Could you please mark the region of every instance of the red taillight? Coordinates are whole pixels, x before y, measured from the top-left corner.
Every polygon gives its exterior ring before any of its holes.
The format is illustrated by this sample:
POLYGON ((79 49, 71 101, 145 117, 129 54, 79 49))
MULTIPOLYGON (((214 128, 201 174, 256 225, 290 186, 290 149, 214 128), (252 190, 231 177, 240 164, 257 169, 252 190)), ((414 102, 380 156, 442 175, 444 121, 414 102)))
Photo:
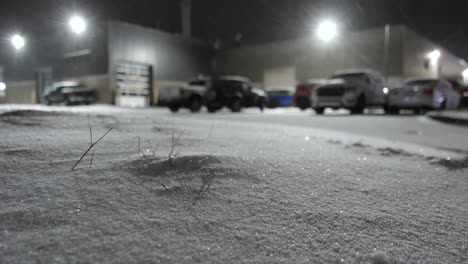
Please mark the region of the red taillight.
POLYGON ((434 88, 430 87, 432 88, 425 88, 423 92, 424 95, 429 96, 433 96, 434 94, 434 88))

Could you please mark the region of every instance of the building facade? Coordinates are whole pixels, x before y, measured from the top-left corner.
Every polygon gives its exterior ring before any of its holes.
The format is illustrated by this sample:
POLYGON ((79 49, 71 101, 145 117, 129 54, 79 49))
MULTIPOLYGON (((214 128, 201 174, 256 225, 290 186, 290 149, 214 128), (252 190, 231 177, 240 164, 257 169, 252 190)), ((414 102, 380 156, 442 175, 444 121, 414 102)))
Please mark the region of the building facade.
POLYGON ((155 104, 161 101, 163 94, 175 87, 180 87, 188 80, 201 75, 239 75, 248 77, 259 87, 269 89, 294 87, 297 82, 328 77, 338 70, 353 68, 369 68, 379 71, 388 78, 390 84, 398 82, 404 78, 416 76, 434 76, 461 77, 461 73, 466 69, 466 64, 454 55, 404 26, 392 26, 388 28, 378 28, 355 32, 342 33, 340 37, 329 43, 324 43, 311 38, 217 50, 207 43, 191 39, 187 36, 172 34, 157 30, 121 22, 110 22, 90 26, 90 31, 78 36, 65 32, 59 32, 36 39, 23 50, 16 52, 6 49, 0 49, 0 81, 7 84, 5 102, 10 103, 42 103, 44 88, 58 81, 77 81, 98 91, 98 103, 118 104, 134 96, 144 96, 146 105, 155 104), (438 49, 441 54, 437 61, 430 61, 427 54, 438 49))
POLYGON ((7 84, 5 102, 10 103, 40 103, 45 88, 54 82, 63 81, 77 81, 97 91, 99 103, 115 103, 118 95, 141 93, 143 89, 148 89, 148 101, 155 104, 158 100, 159 90, 165 87, 179 86, 189 79, 202 74, 210 74, 213 55, 213 49, 202 42, 158 30, 121 22, 110 22, 89 28, 98 29, 79 36, 68 34, 60 35, 37 39, 33 43, 29 43, 25 49, 17 52, 5 49, 0 54, 0 67, 2 71, 1 81, 7 84), (151 71, 143 75, 135 70, 142 68, 151 71), (146 88, 141 85, 147 83, 146 88))
POLYGON ((370 68, 378 71, 388 78, 390 83, 395 83, 406 77, 421 76, 456 76, 461 77, 461 73, 466 67, 462 61, 452 54, 404 26, 392 26, 387 28, 379 28, 355 32, 343 33, 339 38, 327 43, 311 38, 258 45, 247 46, 221 51, 215 58, 215 71, 220 74, 233 74, 246 76, 262 87, 269 89, 290 87, 299 82, 314 79, 327 78, 338 70, 353 68, 370 68), (437 63, 428 63, 428 53, 438 49, 442 54, 437 63))

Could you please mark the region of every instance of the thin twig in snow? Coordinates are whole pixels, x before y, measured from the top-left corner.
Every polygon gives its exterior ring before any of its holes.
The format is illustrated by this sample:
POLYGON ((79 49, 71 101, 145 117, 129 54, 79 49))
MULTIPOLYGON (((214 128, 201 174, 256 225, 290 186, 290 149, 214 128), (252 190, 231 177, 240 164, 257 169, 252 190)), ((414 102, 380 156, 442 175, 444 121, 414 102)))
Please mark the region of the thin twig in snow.
POLYGON ((93 165, 93 161, 95 150, 93 150, 90 161, 89 169, 91 169, 92 165, 93 165))
POLYGON ((146 159, 146 155, 144 153, 141 149, 141 138, 138 136, 136 137, 138 141, 138 151, 142 156, 145 160, 146 159))
POLYGON ((90 135, 90 145, 94 144, 93 143, 93 136, 91 126, 89 121, 88 119, 88 123, 90 135))
POLYGON ((76 167, 83 159, 89 152, 95 146, 106 136, 111 132, 113 128, 110 128, 108 131, 95 142, 91 142, 91 145, 89 147, 71 169, 73 171, 76 167))
POLYGON ((172 168, 173 164, 173 159, 177 157, 178 153, 175 153, 175 149, 177 146, 183 133, 183 131, 180 132, 177 138, 175 138, 175 132, 173 129, 171 136, 171 149, 169 153, 169 163, 172 168))
POLYGON ((161 185, 164 187, 166 191, 171 193, 173 191, 171 191, 163 184, 161 185))

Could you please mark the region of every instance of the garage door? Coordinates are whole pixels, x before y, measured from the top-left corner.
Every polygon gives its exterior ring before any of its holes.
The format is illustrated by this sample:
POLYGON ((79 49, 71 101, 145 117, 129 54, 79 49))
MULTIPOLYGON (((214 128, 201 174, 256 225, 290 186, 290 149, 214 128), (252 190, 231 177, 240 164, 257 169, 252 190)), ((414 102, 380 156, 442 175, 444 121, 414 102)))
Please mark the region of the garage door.
POLYGON ((115 65, 115 80, 117 91, 115 100, 117 105, 129 107, 145 107, 151 105, 152 95, 152 65, 131 62, 121 61, 115 65))
POLYGON ((265 89, 270 90, 277 90, 292 89, 296 84, 296 72, 295 67, 284 67, 282 68, 269 69, 264 72, 264 85, 265 89))

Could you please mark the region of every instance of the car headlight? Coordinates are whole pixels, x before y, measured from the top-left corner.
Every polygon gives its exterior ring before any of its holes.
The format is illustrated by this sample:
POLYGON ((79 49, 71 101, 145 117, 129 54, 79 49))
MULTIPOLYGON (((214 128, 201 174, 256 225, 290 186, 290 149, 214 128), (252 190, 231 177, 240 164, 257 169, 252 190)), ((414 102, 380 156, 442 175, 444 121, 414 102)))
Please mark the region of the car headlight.
POLYGON ((386 87, 383 88, 383 93, 386 95, 390 94, 389 93, 389 89, 386 87))

